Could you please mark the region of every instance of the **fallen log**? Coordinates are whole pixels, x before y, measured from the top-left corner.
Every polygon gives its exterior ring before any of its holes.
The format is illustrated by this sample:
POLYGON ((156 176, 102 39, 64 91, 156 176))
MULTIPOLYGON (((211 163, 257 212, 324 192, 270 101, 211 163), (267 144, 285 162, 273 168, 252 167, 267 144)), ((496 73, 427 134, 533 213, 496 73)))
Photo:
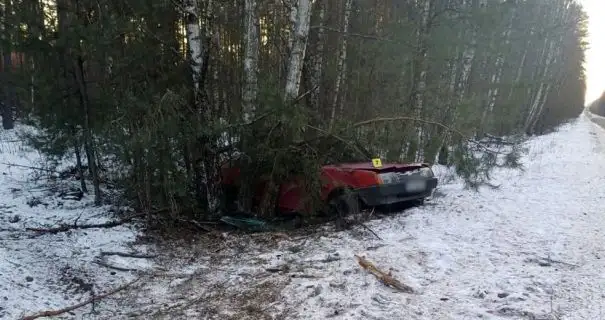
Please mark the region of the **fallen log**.
POLYGON ((354 255, 357 259, 360 266, 378 278, 379 281, 386 285, 399 291, 407 293, 414 293, 414 289, 410 286, 403 283, 393 277, 390 272, 386 273, 377 268, 374 264, 362 256, 354 255))
POLYGON ((28 316, 21 318, 21 320, 34 320, 39 318, 48 317, 52 317, 60 315, 65 313, 70 312, 84 306, 103 299, 127 288, 140 280, 138 278, 134 280, 123 285, 98 296, 94 296, 82 302, 75 305, 56 310, 50 310, 44 311, 28 316))

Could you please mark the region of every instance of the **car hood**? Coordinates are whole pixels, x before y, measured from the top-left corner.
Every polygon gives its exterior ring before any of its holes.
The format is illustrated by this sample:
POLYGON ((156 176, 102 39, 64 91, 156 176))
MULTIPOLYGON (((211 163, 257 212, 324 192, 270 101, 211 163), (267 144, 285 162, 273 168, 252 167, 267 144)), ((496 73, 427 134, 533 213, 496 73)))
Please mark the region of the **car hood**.
POLYGON ((323 166, 328 167, 343 169, 347 170, 367 170, 380 172, 381 171, 387 171, 410 170, 417 169, 422 167, 426 167, 429 165, 425 163, 407 163, 403 164, 399 163, 383 163, 381 168, 375 168, 371 162, 361 162, 357 163, 343 163, 331 165, 323 166))

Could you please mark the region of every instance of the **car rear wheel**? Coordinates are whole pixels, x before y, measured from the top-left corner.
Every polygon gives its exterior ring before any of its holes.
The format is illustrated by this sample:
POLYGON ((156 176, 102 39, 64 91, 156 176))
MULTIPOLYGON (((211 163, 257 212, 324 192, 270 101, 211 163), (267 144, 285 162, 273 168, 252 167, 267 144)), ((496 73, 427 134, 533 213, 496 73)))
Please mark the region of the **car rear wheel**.
POLYGON ((349 215, 358 213, 360 210, 360 206, 358 197, 354 193, 349 191, 346 191, 341 193, 330 198, 327 204, 330 215, 338 218, 342 218, 349 215))

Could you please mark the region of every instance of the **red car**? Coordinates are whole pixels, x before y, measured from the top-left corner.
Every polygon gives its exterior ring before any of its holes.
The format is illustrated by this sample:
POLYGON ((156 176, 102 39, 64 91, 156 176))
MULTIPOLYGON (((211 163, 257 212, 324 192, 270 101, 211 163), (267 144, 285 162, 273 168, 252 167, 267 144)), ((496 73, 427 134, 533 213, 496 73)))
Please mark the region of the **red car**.
MULTIPOLYGON (((360 205, 370 207, 380 206, 425 199, 430 196, 437 185, 438 181, 429 165, 424 163, 400 164, 382 164, 377 158, 370 162, 348 163, 322 166, 320 176, 322 184, 319 196, 322 201, 330 207, 335 208, 339 214, 347 214, 358 210, 360 205)), ((309 213, 311 196, 305 193, 303 181, 300 177, 294 177, 289 181, 282 184, 279 189, 279 195, 277 203, 277 211, 283 213, 309 213)), ((237 194, 240 172, 239 168, 226 166, 222 170, 222 180, 227 194, 231 195, 231 203, 237 194)), ((259 181, 259 186, 255 189, 254 202, 259 203, 266 194, 265 184, 259 181)))

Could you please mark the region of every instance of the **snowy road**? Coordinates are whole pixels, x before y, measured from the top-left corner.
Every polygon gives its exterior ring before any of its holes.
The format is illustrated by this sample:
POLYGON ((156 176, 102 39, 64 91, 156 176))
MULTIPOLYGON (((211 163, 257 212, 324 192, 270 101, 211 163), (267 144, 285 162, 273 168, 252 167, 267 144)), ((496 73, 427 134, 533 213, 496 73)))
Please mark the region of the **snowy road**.
MULTIPOLYGON (((322 232, 307 236, 293 236, 288 240, 268 240, 269 236, 224 236, 213 246, 202 240, 172 246, 169 252, 159 247, 160 258, 155 261, 156 273, 147 273, 139 286, 98 304, 92 316, 90 306, 75 313, 78 319, 119 319, 128 317, 142 319, 326 319, 570 319, 605 319, 605 144, 605 132, 583 116, 557 132, 530 140, 523 158, 525 171, 502 170, 493 174, 499 189, 483 189, 478 193, 465 190, 457 183, 442 185, 439 190, 445 194, 423 207, 366 224, 383 239, 379 240, 363 229, 341 232, 322 232), (393 276, 417 289, 415 294, 398 293, 384 286, 357 265, 353 255, 364 255, 382 269, 391 269, 393 276)), ((40 277, 51 276, 40 264, 40 259, 50 258, 13 241, 0 240, 0 310, 0 318, 10 319, 46 307, 60 307, 80 301, 87 295, 66 297, 61 286, 46 286, 40 277), (25 274, 38 274, 35 285, 6 279, 21 277, 25 274), (33 289, 43 293, 28 299, 33 289), (27 258, 38 263, 27 265, 27 258)), ((79 254, 72 257, 82 269, 92 268, 90 260, 103 246, 117 246, 101 236, 105 231, 94 233, 90 231, 87 235, 74 232, 69 239, 79 254), (83 245, 73 238, 87 240, 83 245)), ((95 269, 94 281, 102 289, 112 283, 108 270, 95 269)), ((27 208, 22 219, 32 221, 35 214, 60 215, 65 213, 39 213, 27 208)), ((115 239, 132 240, 133 234, 106 233, 115 239)), ((44 238, 47 243, 64 239, 57 235, 44 238)), ((123 282, 134 274, 112 275, 123 282)), ((0 222, 10 217, 0 215, 0 222)), ((29 245, 40 250, 43 246, 29 245)))
POLYGON ((282 259, 303 260, 322 251, 333 252, 344 258, 321 273, 321 279, 293 281, 284 292, 292 302, 306 296, 298 310, 300 318, 322 318, 330 314, 349 319, 467 319, 508 317, 527 319, 605 319, 605 180, 605 134, 583 115, 575 124, 564 126, 558 132, 528 141, 528 154, 524 157, 525 173, 503 170, 495 175, 495 183, 502 186, 497 190, 483 189, 477 194, 454 185, 444 186, 447 197, 437 200, 434 206, 411 210, 410 214, 392 217, 371 226, 385 241, 374 241, 345 236, 309 243, 302 252, 292 254, 282 253, 282 259), (352 258, 353 254, 365 255, 379 266, 394 268, 393 274, 417 288, 420 294, 409 295, 392 292, 358 269, 352 258))

